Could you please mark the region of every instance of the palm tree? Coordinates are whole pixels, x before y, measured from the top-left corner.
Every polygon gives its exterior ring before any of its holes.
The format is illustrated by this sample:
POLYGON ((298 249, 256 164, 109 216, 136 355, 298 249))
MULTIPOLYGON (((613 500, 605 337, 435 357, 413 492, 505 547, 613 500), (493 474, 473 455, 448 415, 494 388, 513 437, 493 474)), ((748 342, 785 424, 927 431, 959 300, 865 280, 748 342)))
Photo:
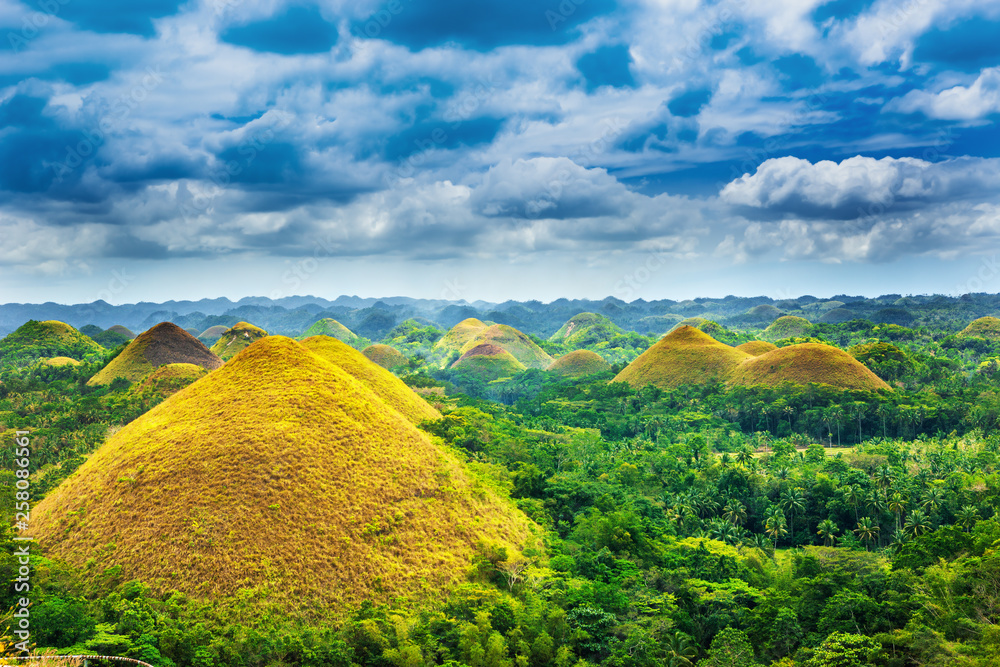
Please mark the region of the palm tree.
POLYGON ((943 489, 937 488, 930 488, 925 494, 922 506, 929 514, 934 514, 944 501, 945 494, 943 489))
POLYGON ((866 550, 868 550, 870 543, 875 540, 879 533, 880 529, 876 522, 870 517, 864 517, 858 521, 858 526, 853 532, 857 534, 859 538, 866 542, 866 550))
POLYGON ((749 446, 743 448, 737 453, 736 458, 737 463, 746 466, 753 460, 754 456, 752 451, 749 446))
POLYGON ((700 497, 700 510, 706 517, 709 516, 714 515, 719 508, 719 503, 712 497, 708 495, 704 495, 700 497))
POLYGON ((876 490, 866 500, 865 504, 869 511, 877 517, 886 511, 886 504, 877 490, 876 490))
POLYGON ((841 445, 841 423, 843 419, 844 413, 843 409, 839 406, 830 407, 829 414, 830 418, 837 427, 838 443, 839 448, 841 445))
POLYGON ((880 488, 885 488, 891 485, 894 478, 894 476, 888 465, 882 465, 876 470, 875 478, 880 488))
POLYGON ((796 512, 804 511, 805 507, 805 498, 800 488, 788 489, 782 494, 779 504, 783 509, 789 513, 790 517, 790 521, 791 533, 794 538, 794 517, 796 512))
POLYGON ((904 532, 911 536, 916 536, 921 535, 927 532, 931 529, 930 521, 926 514, 923 510, 917 509, 912 512, 907 519, 904 526, 904 532))
POLYGON ((828 518, 819 523, 817 533, 824 541, 824 546, 833 546, 836 536, 839 531, 839 528, 834 521, 828 518))
POLYGON ((891 496, 888 504, 888 508, 896 517, 896 530, 899 531, 901 527, 901 516, 906 508, 906 503, 902 495, 898 491, 891 496))
POLYGON ((906 534, 901 530, 897 530, 894 534, 889 546, 894 552, 898 552, 906 543, 907 539, 906 534))
POLYGON ((847 485, 842 492, 845 501, 855 509, 856 521, 859 520, 858 511, 858 505, 861 504, 863 497, 863 492, 859 485, 847 485))
POLYGON ((777 539, 788 534, 786 527, 786 523, 783 515, 780 511, 768 518, 765 524, 765 532, 772 540, 774 548, 776 548, 777 539))
POLYGON ((738 500, 732 499, 725 505, 723 517, 735 526, 737 526, 746 521, 747 516, 746 507, 738 500))
POLYGON ((694 665, 693 659, 697 656, 697 648, 686 634, 679 632, 675 632, 669 639, 667 647, 667 667, 688 667, 694 665))
POLYGON ((973 525, 977 522, 979 517, 978 510, 975 506, 969 505, 964 505, 956 516, 957 522, 964 527, 966 531, 970 530, 973 525))

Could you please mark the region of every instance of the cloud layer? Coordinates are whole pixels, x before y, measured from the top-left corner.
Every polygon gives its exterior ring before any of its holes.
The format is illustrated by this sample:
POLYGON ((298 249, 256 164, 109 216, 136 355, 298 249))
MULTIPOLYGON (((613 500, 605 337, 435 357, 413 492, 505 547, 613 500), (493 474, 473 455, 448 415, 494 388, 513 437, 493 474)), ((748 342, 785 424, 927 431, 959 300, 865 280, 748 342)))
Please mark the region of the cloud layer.
POLYGON ((284 0, 168 0, 111 7, 95 0, 38 5, 6 0, 0 6, 6 52, 0 62, 0 235, 4 240, 3 264, 68 275, 119 258, 163 261, 216 256, 245 259, 300 257, 316 249, 343 257, 390 255, 400 261, 484 259, 528 262, 534 253, 644 252, 648 248, 666 249, 680 258, 741 262, 793 259, 828 262, 870 262, 981 251, 996 246, 1000 143, 994 125, 1000 112, 1000 63, 986 26, 1000 25, 1000 7, 987 0, 894 3, 845 0, 707 2, 703 0, 515 2, 470 5, 454 2, 288 2, 284 0))

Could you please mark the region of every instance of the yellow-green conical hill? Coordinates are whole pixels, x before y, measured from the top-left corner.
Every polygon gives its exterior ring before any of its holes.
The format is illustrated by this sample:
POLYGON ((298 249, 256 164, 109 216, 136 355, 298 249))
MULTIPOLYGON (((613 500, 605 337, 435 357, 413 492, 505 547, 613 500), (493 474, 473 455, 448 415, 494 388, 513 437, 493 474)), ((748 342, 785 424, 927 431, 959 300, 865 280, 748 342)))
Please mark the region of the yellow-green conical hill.
POLYGON ((707 334, 690 326, 681 326, 659 340, 624 369, 613 380, 617 382, 626 382, 636 388, 651 384, 663 388, 674 388, 684 384, 701 384, 716 380, 724 380, 734 368, 750 357, 747 353, 719 342, 707 334))
POLYGON ((465 343, 461 350, 463 355, 479 345, 495 345, 510 353, 516 360, 527 368, 545 369, 553 362, 552 358, 540 347, 525 334, 513 327, 501 324, 495 324, 479 331, 472 339, 465 343))
POLYGON ((797 384, 819 383, 831 385, 843 389, 870 390, 889 389, 888 385, 865 366, 844 351, 828 345, 813 343, 806 343, 779 348, 747 360, 734 370, 730 379, 731 384, 737 386, 767 385, 772 387, 787 381, 797 384))
POLYGON ((380 366, 387 369, 398 367, 407 363, 406 357, 400 352, 391 346, 383 344, 374 344, 366 347, 362 350, 363 355, 380 366))
POLYGON ((174 589, 222 606, 237 599, 276 605, 295 616, 327 616, 363 600, 388 601, 400 596, 431 597, 466 579, 478 543, 494 544, 516 554, 533 535, 533 525, 521 512, 475 481, 461 464, 355 378, 289 338, 275 336, 259 340, 221 368, 180 391, 115 434, 33 510, 33 535, 45 552, 97 576, 108 568, 119 567, 121 579, 148 581, 158 593, 174 589))
POLYGON ((569 377, 580 377, 612 370, 610 364, 597 354, 588 350, 576 350, 560 357, 553 362, 547 370, 551 372, 569 377))
POLYGON ((211 347, 211 351, 224 361, 231 359, 248 346, 260 339, 268 335, 266 331, 247 322, 240 322, 224 332, 221 336, 211 347))
POLYGON ((365 355, 338 339, 328 336, 315 336, 302 341, 302 345, 314 353, 337 366, 361 382, 388 404, 415 424, 427 420, 441 419, 441 415, 420 396, 393 374, 369 359, 365 355))

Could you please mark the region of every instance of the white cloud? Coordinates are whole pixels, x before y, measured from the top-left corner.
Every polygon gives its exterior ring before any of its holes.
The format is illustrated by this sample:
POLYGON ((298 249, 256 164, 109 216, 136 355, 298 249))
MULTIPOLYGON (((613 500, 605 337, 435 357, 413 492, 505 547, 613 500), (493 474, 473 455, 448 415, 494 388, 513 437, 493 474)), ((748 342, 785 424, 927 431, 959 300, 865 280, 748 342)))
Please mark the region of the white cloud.
POLYGON ((934 93, 921 90, 913 90, 900 99, 890 104, 889 109, 906 113, 921 112, 932 118, 946 120, 976 120, 994 113, 1000 113, 1000 66, 982 70, 974 82, 970 86, 957 85, 934 93))
POLYGON ((778 215, 847 219, 877 216, 894 207, 909 209, 917 205, 954 200, 994 198, 1000 193, 1000 159, 964 158, 937 163, 911 158, 870 158, 858 156, 840 162, 822 161, 815 163, 793 157, 770 159, 761 164, 755 174, 746 174, 728 184, 721 192, 721 199, 729 204, 766 210, 778 215))

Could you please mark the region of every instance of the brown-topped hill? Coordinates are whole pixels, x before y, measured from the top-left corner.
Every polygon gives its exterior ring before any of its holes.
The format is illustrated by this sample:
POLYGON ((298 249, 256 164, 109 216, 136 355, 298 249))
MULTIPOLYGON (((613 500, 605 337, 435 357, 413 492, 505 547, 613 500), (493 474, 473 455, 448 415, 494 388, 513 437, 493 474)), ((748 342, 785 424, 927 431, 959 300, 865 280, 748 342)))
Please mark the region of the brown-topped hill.
POLYGON ((831 385, 842 389, 869 390, 889 389, 888 385, 865 366, 844 351, 828 345, 813 343, 805 343, 776 349, 745 361, 734 370, 730 378, 730 384, 737 386, 768 385, 775 386, 784 382, 799 384, 818 383, 831 385))
POLYGON ((701 384, 714 380, 723 380, 742 362, 751 357, 747 353, 719 342, 707 334, 693 327, 684 325, 677 328, 662 338, 619 373, 613 381, 627 383, 637 388, 651 384, 663 388, 674 388, 684 384, 701 384))
POLYGON ((222 366, 222 360, 212 353, 197 339, 173 323, 163 322, 151 328, 137 337, 111 362, 89 380, 88 385, 93 386, 109 384, 118 377, 122 377, 131 382, 137 381, 153 370, 161 366, 180 363, 193 364, 211 371, 222 366))

